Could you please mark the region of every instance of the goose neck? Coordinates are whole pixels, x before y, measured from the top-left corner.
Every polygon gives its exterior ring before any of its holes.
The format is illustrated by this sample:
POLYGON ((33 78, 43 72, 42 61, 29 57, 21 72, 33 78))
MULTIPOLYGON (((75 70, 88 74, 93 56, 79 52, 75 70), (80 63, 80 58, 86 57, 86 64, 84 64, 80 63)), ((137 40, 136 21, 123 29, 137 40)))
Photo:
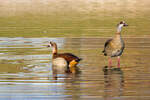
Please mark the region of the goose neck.
POLYGON ((57 45, 54 45, 52 49, 53 56, 55 54, 57 54, 57 45))
POLYGON ((117 28, 117 34, 120 34, 122 30, 123 25, 121 23, 117 28))

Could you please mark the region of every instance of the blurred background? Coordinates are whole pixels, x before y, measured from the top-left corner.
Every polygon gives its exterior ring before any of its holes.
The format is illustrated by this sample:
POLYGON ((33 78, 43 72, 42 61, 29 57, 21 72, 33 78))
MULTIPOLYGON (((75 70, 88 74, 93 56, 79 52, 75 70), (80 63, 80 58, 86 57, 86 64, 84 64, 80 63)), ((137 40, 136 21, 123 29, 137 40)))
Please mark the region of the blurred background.
POLYGON ((135 36, 133 37, 150 36, 150 1, 146 0, 0 0, 0 37, 83 37, 103 37, 112 36, 116 30, 116 25, 122 20, 126 21, 129 25, 128 29, 126 29, 126 32, 122 35, 127 36, 135 36))

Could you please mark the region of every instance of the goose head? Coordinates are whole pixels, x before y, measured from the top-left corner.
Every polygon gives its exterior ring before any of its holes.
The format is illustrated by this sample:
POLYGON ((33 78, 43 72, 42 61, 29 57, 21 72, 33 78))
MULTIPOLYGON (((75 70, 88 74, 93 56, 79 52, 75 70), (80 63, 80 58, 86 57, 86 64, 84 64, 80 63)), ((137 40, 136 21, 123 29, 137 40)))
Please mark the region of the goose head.
POLYGON ((54 42, 50 41, 49 45, 46 47, 52 47, 52 52, 53 54, 57 54, 57 44, 54 42))
POLYGON ((124 22, 126 21, 120 21, 120 23, 116 26, 121 27, 125 27, 129 25, 124 22))
POLYGON ((46 47, 56 47, 58 45, 54 42, 50 41, 49 45, 46 47))

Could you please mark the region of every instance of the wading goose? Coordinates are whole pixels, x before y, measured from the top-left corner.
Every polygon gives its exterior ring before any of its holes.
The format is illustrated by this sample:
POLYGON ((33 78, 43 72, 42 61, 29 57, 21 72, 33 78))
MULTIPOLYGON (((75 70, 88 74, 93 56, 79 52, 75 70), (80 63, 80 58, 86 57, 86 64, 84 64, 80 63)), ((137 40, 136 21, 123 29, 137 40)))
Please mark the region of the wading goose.
POLYGON ((49 43, 48 47, 52 47, 52 61, 53 65, 58 67, 61 68, 59 67, 64 67, 66 69, 67 73, 68 71, 72 73, 75 73, 75 68, 77 64, 78 64, 81 59, 82 58, 79 58, 76 56, 70 53, 58 53, 57 50, 57 44, 54 42, 50 42, 50 45, 49 43))
POLYGON ((122 40, 121 33, 122 27, 129 26, 123 21, 122 21, 118 24, 117 29, 117 31, 114 37, 114 38, 107 40, 105 43, 103 52, 105 56, 109 56, 110 57, 108 61, 109 63, 109 65, 107 66, 111 67, 112 63, 112 59, 110 58, 114 57, 118 57, 117 61, 118 63, 117 65, 119 69, 120 67, 120 56, 122 55, 125 45, 123 39, 122 40))

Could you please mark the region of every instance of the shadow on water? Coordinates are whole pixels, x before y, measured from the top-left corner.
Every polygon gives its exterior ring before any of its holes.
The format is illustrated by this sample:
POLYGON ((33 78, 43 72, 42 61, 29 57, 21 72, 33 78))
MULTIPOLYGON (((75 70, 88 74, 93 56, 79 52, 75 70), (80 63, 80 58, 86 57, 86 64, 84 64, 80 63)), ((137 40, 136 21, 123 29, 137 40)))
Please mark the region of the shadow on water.
POLYGON ((61 69, 57 68, 57 66, 52 65, 52 75, 54 80, 56 80, 60 78, 73 78, 80 74, 81 72, 79 67, 77 66, 73 69, 74 71, 74 73, 71 73, 69 69, 70 68, 61 69))
POLYGON ((111 97, 116 96, 118 97, 123 95, 124 82, 124 78, 123 71, 122 72, 121 68, 111 68, 111 69, 107 67, 109 66, 106 66, 103 68, 104 76, 104 96, 105 100, 109 100, 111 97))

